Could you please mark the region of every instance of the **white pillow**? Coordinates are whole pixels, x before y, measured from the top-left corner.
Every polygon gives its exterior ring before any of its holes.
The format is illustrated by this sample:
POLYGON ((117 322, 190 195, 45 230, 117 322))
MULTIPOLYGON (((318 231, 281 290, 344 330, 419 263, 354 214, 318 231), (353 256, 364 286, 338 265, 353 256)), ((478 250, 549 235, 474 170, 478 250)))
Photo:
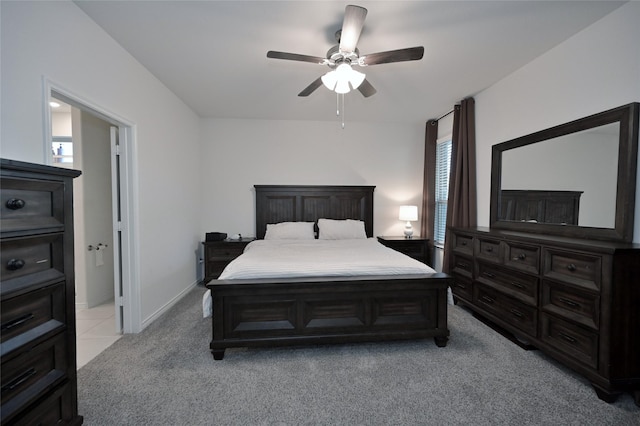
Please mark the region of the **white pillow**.
POLYGON ((319 234, 319 239, 329 240, 352 239, 366 239, 367 237, 365 229, 364 222, 359 220, 352 220, 350 219, 344 220, 320 219, 318 220, 319 234))
POLYGON ((304 240, 315 239, 314 226, 314 222, 281 222, 283 223, 271 224, 267 224, 266 227, 265 240, 291 239, 298 240, 304 240))

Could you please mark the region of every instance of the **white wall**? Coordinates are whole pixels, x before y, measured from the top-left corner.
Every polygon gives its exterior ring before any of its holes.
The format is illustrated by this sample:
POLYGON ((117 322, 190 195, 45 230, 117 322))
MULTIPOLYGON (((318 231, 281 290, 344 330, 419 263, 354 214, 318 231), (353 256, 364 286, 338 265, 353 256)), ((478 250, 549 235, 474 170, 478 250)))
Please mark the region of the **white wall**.
MULTIPOLYGON (((629 2, 494 85, 476 95, 477 168, 478 178, 478 225, 488 227, 490 210, 491 146, 521 136, 629 103, 640 101, 640 49, 637 44, 640 39, 640 2, 629 2)), ((640 173, 637 186, 634 242, 640 241, 640 173)))
POLYGON ((6 158, 44 164, 43 76, 67 91, 134 124, 134 150, 138 173, 134 178, 137 216, 134 221, 134 231, 140 240, 134 263, 138 263, 141 312, 137 322, 142 323, 156 315, 170 301, 196 282, 194 251, 200 242, 200 186, 198 117, 88 17, 73 2, 4 2, 0 3, 1 23, 1 155, 6 158))
MULTIPOLYGON (((363 185, 374 185, 374 235, 403 235, 403 223, 398 220, 398 209, 401 204, 421 205, 424 146, 424 124, 415 125, 347 122, 343 130, 338 122, 280 121, 213 119, 203 119, 201 125, 202 149, 201 165, 206 183, 201 207, 204 212, 201 232, 216 231, 255 237, 255 212, 253 184, 363 185)), ((415 234, 419 234, 419 222, 414 222, 415 234)))

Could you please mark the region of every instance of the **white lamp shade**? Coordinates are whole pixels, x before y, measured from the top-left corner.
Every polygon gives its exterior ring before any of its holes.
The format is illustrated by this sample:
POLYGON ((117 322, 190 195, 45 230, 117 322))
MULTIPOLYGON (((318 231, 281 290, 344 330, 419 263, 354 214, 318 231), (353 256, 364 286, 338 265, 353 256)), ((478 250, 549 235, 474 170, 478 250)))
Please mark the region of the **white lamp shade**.
POLYGON ((353 89, 357 89, 364 80, 365 78, 365 74, 351 69, 349 80, 353 89))
POLYGON ((338 78, 336 71, 330 71, 321 77, 321 79, 323 83, 328 89, 332 91, 335 89, 338 78))
POLYGON ((339 94, 343 94, 347 93, 351 90, 349 86, 348 80, 341 80, 339 79, 337 83, 335 88, 335 92, 339 94))
POLYGON ((417 206, 414 206, 407 205, 403 206, 400 206, 399 213, 399 220, 406 221, 417 221, 418 219, 418 210, 417 206))

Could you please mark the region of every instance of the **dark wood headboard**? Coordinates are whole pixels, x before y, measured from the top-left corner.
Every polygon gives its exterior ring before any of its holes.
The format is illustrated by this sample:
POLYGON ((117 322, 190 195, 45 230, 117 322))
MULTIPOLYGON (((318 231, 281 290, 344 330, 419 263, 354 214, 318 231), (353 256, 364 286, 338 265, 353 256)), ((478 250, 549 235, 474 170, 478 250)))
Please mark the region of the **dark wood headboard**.
POLYGON ((361 220, 365 222, 365 230, 368 237, 373 237, 373 193, 375 186, 313 186, 291 185, 254 185, 256 193, 256 237, 263 240, 266 230, 266 225, 283 222, 294 222, 298 221, 315 222, 320 218, 335 219, 350 219, 361 220))

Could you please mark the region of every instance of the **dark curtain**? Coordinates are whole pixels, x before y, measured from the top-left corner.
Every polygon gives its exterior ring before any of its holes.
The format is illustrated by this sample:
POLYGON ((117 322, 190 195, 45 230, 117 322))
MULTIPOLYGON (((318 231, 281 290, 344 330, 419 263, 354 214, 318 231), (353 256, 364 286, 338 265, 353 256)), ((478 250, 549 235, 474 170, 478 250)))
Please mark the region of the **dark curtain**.
MULTIPOLYGON (((477 227, 477 205, 476 172, 475 125, 475 102, 473 98, 467 98, 462 101, 459 107, 457 105, 454 111, 454 117, 452 139, 452 151, 447 210, 447 228, 454 227, 477 227)), ((450 272, 450 261, 451 243, 448 231, 445 237, 445 244, 443 264, 443 272, 450 272)))
POLYGON ((434 249, 433 245, 434 239, 435 201, 436 157, 436 149, 438 130, 438 120, 430 120, 426 123, 425 138, 424 171, 423 185, 422 214, 420 227, 422 238, 429 239, 430 248, 429 253, 434 254, 434 249))

